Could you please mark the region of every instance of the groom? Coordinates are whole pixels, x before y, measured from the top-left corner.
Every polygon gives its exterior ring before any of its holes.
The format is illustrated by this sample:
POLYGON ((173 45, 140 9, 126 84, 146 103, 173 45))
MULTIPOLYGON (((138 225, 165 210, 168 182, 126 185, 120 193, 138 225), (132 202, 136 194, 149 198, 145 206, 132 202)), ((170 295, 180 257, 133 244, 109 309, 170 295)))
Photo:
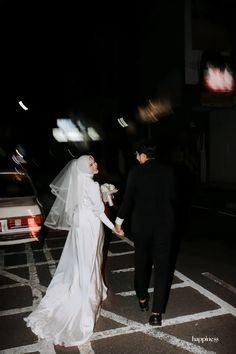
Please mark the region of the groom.
POLYGON ((121 225, 125 217, 130 213, 132 214, 131 227, 132 234, 134 238, 135 254, 134 260, 135 264, 135 269, 134 282, 136 294, 139 300, 139 305, 142 311, 148 311, 149 307, 149 298, 148 289, 152 271, 154 265, 154 289, 152 309, 152 314, 149 319, 149 325, 161 325, 162 321, 162 315, 165 311, 170 291, 175 265, 174 247, 175 231, 175 186, 173 173, 170 168, 160 165, 156 159, 156 146, 149 142, 140 145, 136 151, 136 155, 139 165, 130 170, 127 181, 125 194, 117 215, 116 222, 116 228, 118 232, 121 230, 121 225))

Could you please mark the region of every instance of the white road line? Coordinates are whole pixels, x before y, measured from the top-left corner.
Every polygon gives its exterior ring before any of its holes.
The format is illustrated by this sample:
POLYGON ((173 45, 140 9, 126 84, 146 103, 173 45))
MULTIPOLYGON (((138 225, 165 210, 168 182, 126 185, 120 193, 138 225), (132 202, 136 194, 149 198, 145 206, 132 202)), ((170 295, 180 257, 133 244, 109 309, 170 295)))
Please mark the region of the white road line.
POLYGON ((130 320, 124 317, 103 309, 102 308, 101 314, 102 316, 129 327, 123 327, 114 329, 109 331, 99 332, 95 332, 91 339, 92 341, 104 338, 104 333, 106 337, 111 337, 116 336, 122 334, 128 334, 136 332, 142 332, 148 335, 159 339, 169 344, 174 346, 185 350, 195 354, 215 354, 215 352, 206 350, 202 347, 180 339, 174 336, 164 333, 160 331, 155 327, 155 328, 150 327, 150 325, 143 325, 138 322, 130 320))
MULTIPOLYGON (((128 334, 136 332, 141 332, 153 337, 161 340, 169 344, 195 354, 215 354, 215 352, 205 350, 204 348, 189 342, 180 339, 171 335, 159 331, 159 327, 155 328, 151 327, 147 324, 142 324, 108 311, 102 309, 101 315, 125 326, 123 327, 94 333, 92 340, 96 340, 116 336, 122 334, 128 334)), ((163 327, 175 325, 222 315, 230 313, 236 317, 236 309, 230 305, 179 272, 175 270, 175 275, 184 282, 171 285, 172 289, 185 286, 189 286, 193 288, 222 308, 190 315, 176 317, 171 319, 163 320, 163 327)), ((26 251, 28 263, 31 267, 30 276, 30 281, 14 275, 5 271, 1 272, 4 276, 8 276, 9 278, 19 282, 23 285, 28 285, 33 287, 37 291, 42 292, 44 287, 39 284, 37 273, 35 277, 34 270, 35 265, 32 251, 28 250, 26 251)), ((45 353, 50 354, 55 353, 53 345, 41 340, 39 343, 1 351, 2 354, 20 354, 38 351, 43 354, 45 353)), ((0 312, 0 316, 26 312, 31 312, 33 307, 26 307, 24 308, 8 310, 0 312)), ((118 273, 131 271, 135 268, 127 268, 112 271, 112 273, 118 273)), ((53 249, 60 249, 64 247, 51 248, 45 247, 46 253, 53 249)), ((110 256, 128 254, 131 252, 125 252, 118 254, 114 254, 110 252, 110 256)), ((124 238, 127 243, 133 246, 133 242, 125 238, 124 238)), ((52 260, 48 260, 53 264, 52 260)))
POLYGON ((31 264, 29 267, 29 278, 31 286, 32 292, 33 302, 33 306, 36 306, 40 301, 42 297, 42 293, 39 289, 40 284, 37 272, 37 269, 35 265, 33 253, 30 245, 29 244, 25 244, 25 248, 27 252, 26 254, 27 258, 27 263, 31 264))
POLYGON ((126 241, 124 240, 117 240, 115 241, 111 241, 110 244, 114 244, 123 243, 126 241))
POLYGON ((28 306, 30 307, 25 307, 12 309, 1 311, 0 312, 0 317, 7 316, 15 315, 18 314, 22 313, 31 312, 33 308, 32 306, 28 306))
POLYGON ((234 214, 229 213, 221 211, 218 211, 218 213, 229 216, 236 217, 236 215, 234 214))
MULTIPOLYGON (((27 254, 28 252, 32 253, 31 252, 39 253, 37 252, 42 252, 42 249, 35 249, 32 251, 31 249, 31 251, 27 249, 24 251, 8 252, 5 253, 5 256, 12 255, 27 254)), ((52 250, 56 250, 60 249, 59 250, 64 248, 64 246, 59 246, 61 247, 57 246, 59 247, 55 247, 45 248, 50 251, 52 250)))
POLYGON ((166 342, 171 345, 185 350, 195 354, 216 354, 216 352, 206 350, 202 347, 195 345, 190 342, 185 341, 171 335, 163 333, 155 328, 149 328, 147 329, 145 325, 140 325, 136 327, 135 326, 121 327, 101 332, 95 332, 91 340, 92 341, 123 335, 131 334, 135 333, 140 332, 145 334, 159 339, 166 342))
POLYGON ((109 258, 110 257, 122 256, 130 254, 134 254, 134 251, 130 251, 118 253, 112 253, 110 250, 108 253, 109 258))
POLYGON ((21 284, 17 283, 15 284, 2 285, 1 284, 0 289, 7 289, 19 287, 25 286, 25 284, 21 284))
POLYGON ((53 260, 51 261, 37 262, 30 264, 32 263, 27 263, 19 265, 9 266, 5 267, 5 270, 15 269, 24 268, 34 265, 38 266, 45 265, 55 264, 58 263, 58 260, 53 260))
MULTIPOLYGON (((25 244, 27 259, 28 264, 29 262, 29 284, 31 285, 32 293, 33 305, 32 307, 28 307, 3 311, 0 313, 2 316, 11 315, 18 313, 31 312, 34 307, 38 304, 42 297, 42 291, 38 288, 42 286, 40 285, 36 267, 34 263, 34 258, 32 250, 29 244, 25 244)), ((36 350, 42 353, 55 353, 53 345, 45 341, 41 341, 41 342, 36 344, 33 348, 37 348, 36 350)), ((34 351, 31 346, 27 346, 15 348, 11 348, 10 352, 7 353, 17 353, 17 354, 30 352, 34 351)), ((25 284, 25 279, 21 278, 22 279, 25 284)), ((17 277, 18 279, 21 277, 17 277)))
MULTIPOLYGON (((236 317, 236 308, 226 302, 218 297, 214 294, 204 288, 179 272, 180 271, 175 270, 174 275, 184 282, 186 284, 196 290, 200 293, 206 297, 211 301, 215 302, 219 307, 223 307, 226 313, 229 313, 236 317)), ((130 241, 129 244, 133 243, 134 242, 130 241)))
POLYGON ((111 273, 116 273, 129 272, 133 272, 134 271, 134 267, 130 267, 132 268, 127 268, 115 270, 112 270, 111 273))
MULTIPOLYGON (((131 296, 132 296, 136 295, 135 291, 125 291, 127 292, 123 292, 115 293, 115 295, 119 295, 124 297, 131 296)), ((171 289, 181 288, 189 286, 187 283, 183 282, 179 283, 176 283, 171 286, 171 289)), ((149 288, 148 291, 150 293, 152 293, 154 290, 154 288, 149 288)))
POLYGON ((10 273, 6 271, 2 271, 1 274, 6 277, 12 280, 17 282, 21 285, 24 285, 37 288, 40 291, 45 292, 47 288, 45 286, 38 284, 39 285, 34 284, 29 280, 18 276, 14 274, 10 273))
POLYGON ((128 326, 120 327, 108 330, 101 331, 99 332, 95 332, 92 337, 91 340, 92 341, 109 338, 117 336, 131 334, 137 332, 141 332, 144 328, 145 327, 140 324, 140 325, 134 326, 128 326))
POLYGON ((125 237, 121 238, 127 242, 125 243, 127 243, 133 247, 134 247, 134 242, 129 239, 130 238, 125 237))
POLYGON ((136 327, 141 325, 140 323, 129 319, 120 315, 114 313, 110 311, 103 309, 101 309, 101 315, 106 318, 110 319, 123 325, 132 327, 136 327))
POLYGON ((233 286, 220 279, 212 274, 208 272, 203 272, 205 273, 201 273, 201 274, 217 283, 218 284, 222 286, 235 294, 236 294, 236 288, 233 286))
POLYGON ((24 251, 20 251, 10 252, 4 252, 4 256, 14 255, 25 254, 26 253, 25 249, 24 251))
POLYGON ((147 329, 144 333, 149 335, 160 340, 162 340, 175 347, 180 348, 195 354, 216 354, 216 352, 207 350, 200 346, 184 340, 169 334, 167 334, 158 330, 152 329, 147 329))
MULTIPOLYGON (((49 270, 50 273, 53 278, 53 274, 54 275, 56 268, 56 262, 55 262, 49 249, 50 248, 45 247, 45 246, 44 244, 43 251, 48 264, 49 270)), ((45 239, 45 245, 47 241, 45 239)))
POLYGON ((183 274, 176 270, 175 273, 179 279, 180 279, 185 282, 191 287, 196 290, 207 298, 211 301, 215 302, 218 306, 222 307, 226 312, 231 314, 236 317, 236 308, 226 302, 218 297, 214 294, 204 288, 187 277, 183 275, 183 274))
POLYGON ((167 319, 162 321, 162 327, 172 326, 180 324, 187 323, 195 321, 203 320, 209 318, 215 317, 223 315, 228 314, 228 312, 221 308, 219 309, 211 310, 198 313, 196 313, 188 315, 180 316, 173 318, 167 319))

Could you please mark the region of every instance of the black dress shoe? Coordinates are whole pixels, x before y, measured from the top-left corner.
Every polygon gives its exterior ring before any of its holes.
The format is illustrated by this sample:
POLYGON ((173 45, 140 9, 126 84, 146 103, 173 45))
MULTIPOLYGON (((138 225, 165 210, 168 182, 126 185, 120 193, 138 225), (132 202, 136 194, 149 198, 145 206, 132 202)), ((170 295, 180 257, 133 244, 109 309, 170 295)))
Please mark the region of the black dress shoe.
POLYGON ((149 309, 149 297, 148 297, 144 300, 146 301, 141 302, 139 299, 139 305, 142 312, 148 311, 149 309))
POLYGON ((161 326, 162 324, 162 315, 160 314, 152 314, 149 319, 149 324, 153 326, 161 326))

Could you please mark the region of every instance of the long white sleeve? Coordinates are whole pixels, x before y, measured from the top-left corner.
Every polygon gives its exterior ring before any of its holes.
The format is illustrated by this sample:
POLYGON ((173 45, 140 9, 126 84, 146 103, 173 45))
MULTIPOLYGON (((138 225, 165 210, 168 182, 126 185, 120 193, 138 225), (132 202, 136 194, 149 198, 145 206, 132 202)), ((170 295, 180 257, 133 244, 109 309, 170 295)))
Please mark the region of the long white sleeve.
POLYGON ((109 228, 112 230, 114 227, 114 225, 109 219, 104 212, 100 214, 99 217, 102 222, 109 228))
POLYGON ((90 197, 93 205, 93 211, 108 228, 113 229, 114 227, 114 225, 109 219, 106 215, 104 211, 105 209, 104 204, 102 200, 100 189, 100 187, 98 183, 93 181, 93 182, 90 189, 91 193, 90 197))

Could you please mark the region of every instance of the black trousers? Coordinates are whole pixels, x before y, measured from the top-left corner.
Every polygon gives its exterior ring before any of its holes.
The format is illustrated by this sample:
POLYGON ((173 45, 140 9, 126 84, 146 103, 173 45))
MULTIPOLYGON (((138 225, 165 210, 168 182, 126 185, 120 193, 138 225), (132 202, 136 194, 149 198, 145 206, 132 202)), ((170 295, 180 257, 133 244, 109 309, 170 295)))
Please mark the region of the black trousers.
POLYGON ((156 313, 164 313, 167 305, 175 267, 175 260, 176 256, 174 251, 173 242, 173 235, 163 234, 159 235, 154 232, 148 233, 134 233, 135 257, 134 256, 135 265, 135 270, 134 283, 136 294, 139 299, 144 299, 147 297, 150 280, 152 272, 152 266, 154 266, 154 287, 152 311, 156 313))

